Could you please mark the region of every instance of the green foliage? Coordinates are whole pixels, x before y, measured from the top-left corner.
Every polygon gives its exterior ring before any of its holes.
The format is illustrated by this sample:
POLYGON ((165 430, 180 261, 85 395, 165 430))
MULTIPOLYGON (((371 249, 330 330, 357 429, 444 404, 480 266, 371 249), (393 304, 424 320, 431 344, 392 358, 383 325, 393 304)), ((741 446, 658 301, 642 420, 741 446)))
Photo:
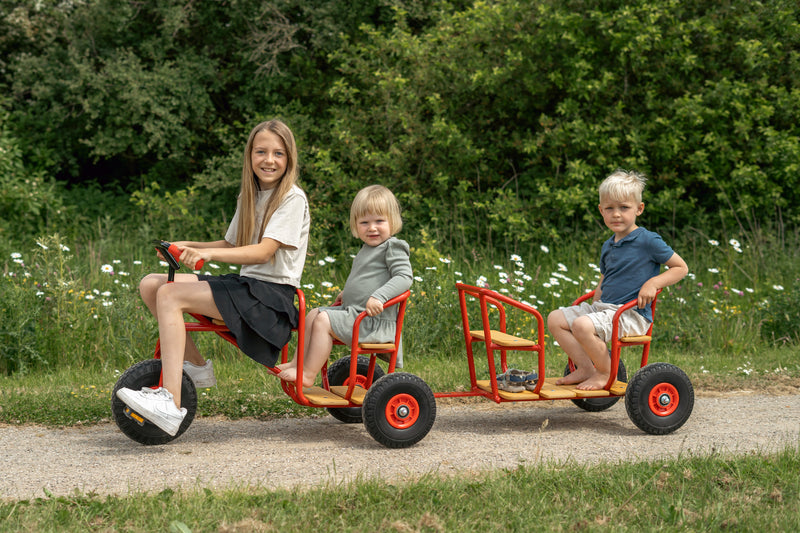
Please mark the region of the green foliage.
POLYGON ((9 134, 0 115, 0 214, 0 238, 10 240, 24 239, 58 226, 68 219, 68 211, 63 202, 61 189, 58 184, 43 171, 32 171, 24 164, 18 140, 9 134))
POLYGON ((760 330, 765 340, 779 345, 800 343, 800 279, 795 279, 792 286, 785 289, 781 286, 775 286, 781 290, 769 300, 764 311, 764 320, 760 330))

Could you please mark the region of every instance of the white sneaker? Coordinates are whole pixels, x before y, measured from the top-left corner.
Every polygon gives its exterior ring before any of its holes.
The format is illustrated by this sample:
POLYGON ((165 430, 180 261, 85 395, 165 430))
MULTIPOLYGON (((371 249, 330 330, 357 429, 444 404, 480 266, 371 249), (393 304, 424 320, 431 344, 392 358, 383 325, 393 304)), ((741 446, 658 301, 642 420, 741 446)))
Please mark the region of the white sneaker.
POLYGON ((171 436, 176 435, 187 412, 186 408, 177 408, 174 403, 173 396, 169 391, 162 387, 155 389, 145 387, 140 391, 136 391, 126 388, 122 388, 117 391, 117 397, 133 410, 171 436))
POLYGON ((197 388, 208 388, 216 386, 216 379, 213 368, 213 364, 211 360, 207 360, 205 365, 201 366, 196 365, 188 361, 184 361, 183 368, 184 372, 191 378, 197 388))

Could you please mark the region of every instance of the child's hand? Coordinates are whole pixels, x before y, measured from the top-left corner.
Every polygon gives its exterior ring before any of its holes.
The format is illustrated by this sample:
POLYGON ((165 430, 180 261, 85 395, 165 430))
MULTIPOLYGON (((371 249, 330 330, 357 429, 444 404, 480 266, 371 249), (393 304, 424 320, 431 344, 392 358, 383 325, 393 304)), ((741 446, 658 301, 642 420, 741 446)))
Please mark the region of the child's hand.
POLYGON ((334 301, 333 306, 341 306, 342 304, 342 293, 340 292, 337 296, 334 301))
POLYGON ((643 284, 639 292, 637 299, 637 304, 638 308, 644 308, 648 305, 652 303, 656 296, 658 291, 657 285, 650 280, 649 280, 643 284))
POLYGON ((377 299, 371 296, 366 303, 366 310, 367 314, 371 317, 375 316, 379 314, 383 311, 383 304, 377 299))

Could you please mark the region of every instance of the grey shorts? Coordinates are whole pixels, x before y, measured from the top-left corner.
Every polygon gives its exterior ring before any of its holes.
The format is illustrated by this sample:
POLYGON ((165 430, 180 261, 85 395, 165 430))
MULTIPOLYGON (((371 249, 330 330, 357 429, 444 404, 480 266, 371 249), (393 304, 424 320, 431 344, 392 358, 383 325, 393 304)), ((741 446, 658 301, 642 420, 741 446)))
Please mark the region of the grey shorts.
MULTIPOLYGON (((605 342, 609 342, 612 336, 613 318, 620 305, 598 302, 591 304, 583 301, 580 305, 559 308, 565 317, 570 329, 575 319, 582 316, 588 316, 591 320, 599 337, 605 342)), ((620 316, 619 337, 645 335, 650 326, 650 322, 633 309, 629 309, 620 316)))

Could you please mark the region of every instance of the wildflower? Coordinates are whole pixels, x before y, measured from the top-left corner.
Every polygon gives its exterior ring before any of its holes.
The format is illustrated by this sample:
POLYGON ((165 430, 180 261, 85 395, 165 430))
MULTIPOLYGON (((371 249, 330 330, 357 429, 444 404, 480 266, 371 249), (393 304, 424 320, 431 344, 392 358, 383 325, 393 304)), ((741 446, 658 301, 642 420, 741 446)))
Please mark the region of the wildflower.
POLYGON ((115 259, 111 261, 113 262, 111 263, 115 264, 119 264, 122 262, 118 259, 115 259))
POLYGON ((746 286, 745 291, 749 293, 753 293, 754 291, 754 289, 747 287, 746 286))
POLYGON ((433 271, 437 270, 437 267, 436 266, 429 266, 424 268, 427 270, 435 270, 433 271))
POLYGON ((461 272, 457 271, 454 272, 455 275, 461 277, 459 276, 463 276, 463 274, 461 272))
POLYGON ((515 254, 512 254, 510 258, 510 260, 514 262, 519 261, 523 260, 522 259, 519 255, 515 254))
MULTIPOLYGON (((101 272, 111 274, 115 273, 114 272, 114 267, 109 264, 105 264, 101 266, 101 272)), ((163 262, 162 262, 165 266, 167 264, 163 262)))
POLYGON ((308 283, 310 284, 304 284, 303 287, 304 288, 311 290, 313 290, 315 286, 313 283, 308 283))
POLYGON ((139 260, 134 260, 133 263, 135 265, 140 265, 143 263, 139 260))
POLYGON ((108 307, 112 305, 112 302, 105 300, 104 301, 103 299, 102 304, 104 307, 108 307))
POLYGON ((219 265, 212 263, 211 262, 208 266, 213 269, 218 269, 220 268, 219 265))
POLYGON ((773 284, 773 289, 777 291, 783 291, 784 289, 785 288, 781 285, 778 284, 774 285, 773 284))
POLYGON ((105 297, 109 297, 111 296, 111 292, 109 291, 105 291, 100 294, 105 297))
POLYGON ((544 253, 549 253, 549 248, 547 246, 543 245, 541 245, 540 248, 544 253))
POLYGON ((450 259, 446 258, 439 258, 439 261, 445 264, 449 264, 451 263, 450 259))
POLYGON ((333 263, 337 260, 336 259, 330 256, 326 256, 324 259, 325 262, 329 263, 333 263))
POLYGON ((713 246, 719 246, 719 242, 717 240, 711 239, 707 241, 709 242, 708 243, 713 246))
POLYGON ((14 259, 18 259, 22 257, 22 255, 21 254, 17 252, 13 252, 12 254, 11 252, 11 258, 14 259))
POLYGON ((423 278, 419 276, 414 276, 414 280, 418 282, 422 282, 423 280, 423 278))
POLYGON ((95 298, 96 297, 92 294, 87 294, 85 297, 86 300, 94 300, 95 298))
POLYGON ((35 243, 40 246, 42 249, 47 250, 48 248, 47 246, 38 241, 35 243))
POLYGON ((323 266, 326 264, 324 260, 319 260, 318 263, 318 265, 323 266))
POLYGON ((568 270, 566 266, 562 263, 558 263, 558 270, 562 272, 566 272, 568 270))
POLYGON ((552 293, 555 298, 560 298, 561 296, 562 295, 558 292, 554 292, 552 293))
POLYGON ((127 272, 121 271, 117 273, 119 274, 117 275, 122 276, 127 276, 130 274, 127 272))
POLYGON ((38 291, 34 294, 37 296, 41 296, 45 294, 41 291, 38 291))
POLYGON ((500 265, 493 265, 493 268, 497 270, 501 270, 504 268, 500 265))
POLYGON ((327 281, 324 281, 320 284, 324 287, 329 288, 333 287, 333 284, 331 282, 327 281))
POLYGON ((708 272, 716 274, 717 273, 719 273, 719 270, 716 268, 710 268, 709 267, 708 272))
POLYGON ((740 248, 741 245, 740 244, 736 239, 730 239, 729 242, 730 245, 735 248, 740 248))

